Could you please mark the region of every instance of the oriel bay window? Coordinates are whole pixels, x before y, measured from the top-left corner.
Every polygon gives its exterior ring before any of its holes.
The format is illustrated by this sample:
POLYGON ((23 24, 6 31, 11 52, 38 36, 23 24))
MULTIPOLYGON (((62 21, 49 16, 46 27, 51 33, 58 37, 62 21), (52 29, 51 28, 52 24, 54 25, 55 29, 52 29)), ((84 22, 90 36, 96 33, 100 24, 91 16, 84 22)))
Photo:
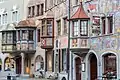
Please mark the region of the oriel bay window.
POLYGON ((46 19, 42 20, 42 35, 45 36, 52 36, 53 34, 53 20, 51 19, 46 19))
POLYGON ((3 53, 7 52, 11 51, 9 52, 16 50, 16 32, 14 31, 2 31, 2 51, 3 53))

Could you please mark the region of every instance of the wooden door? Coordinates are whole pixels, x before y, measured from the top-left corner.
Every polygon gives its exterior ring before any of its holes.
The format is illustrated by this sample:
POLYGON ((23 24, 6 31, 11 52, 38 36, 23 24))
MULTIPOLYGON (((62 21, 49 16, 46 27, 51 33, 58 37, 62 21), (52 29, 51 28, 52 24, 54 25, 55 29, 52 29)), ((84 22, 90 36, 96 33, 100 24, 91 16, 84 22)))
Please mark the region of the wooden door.
POLYGON ((81 71, 80 70, 81 62, 80 58, 76 58, 75 60, 76 64, 76 80, 81 80, 81 71))
POLYGON ((20 57, 16 59, 16 74, 21 74, 21 57, 20 57))
POLYGON ((90 61, 90 77, 91 79, 89 80, 93 80, 97 79, 97 60, 95 55, 92 55, 90 61))

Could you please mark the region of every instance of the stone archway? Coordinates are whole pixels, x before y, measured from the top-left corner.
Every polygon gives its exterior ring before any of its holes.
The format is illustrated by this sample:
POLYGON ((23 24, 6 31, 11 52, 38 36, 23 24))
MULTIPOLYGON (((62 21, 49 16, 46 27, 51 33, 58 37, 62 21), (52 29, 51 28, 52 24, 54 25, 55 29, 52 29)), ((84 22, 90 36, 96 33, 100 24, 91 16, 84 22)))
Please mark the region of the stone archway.
POLYGON ((89 64, 90 62, 89 66, 90 76, 90 80, 94 80, 97 79, 97 60, 96 55, 92 53, 91 55, 90 53, 89 60, 89 64))
POLYGON ((40 55, 38 55, 35 60, 35 71, 39 71, 37 70, 42 69, 43 71, 44 67, 44 61, 42 56, 40 55))

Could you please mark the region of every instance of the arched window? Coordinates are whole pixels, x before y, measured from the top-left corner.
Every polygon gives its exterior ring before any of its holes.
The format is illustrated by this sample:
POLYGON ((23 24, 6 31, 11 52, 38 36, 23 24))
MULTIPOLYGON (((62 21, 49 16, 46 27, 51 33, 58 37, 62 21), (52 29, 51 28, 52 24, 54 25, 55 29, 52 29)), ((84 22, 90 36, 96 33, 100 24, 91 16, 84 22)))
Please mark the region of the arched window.
POLYGON ((116 77, 117 77, 117 73, 116 75, 117 71, 116 59, 116 55, 115 55, 111 53, 109 54, 107 54, 102 57, 104 57, 103 61, 104 59, 104 74, 105 76, 110 75, 116 77))
POLYGON ((37 71, 41 69, 43 70, 44 66, 44 64, 43 57, 42 57, 39 55, 38 55, 35 60, 35 70, 37 71))

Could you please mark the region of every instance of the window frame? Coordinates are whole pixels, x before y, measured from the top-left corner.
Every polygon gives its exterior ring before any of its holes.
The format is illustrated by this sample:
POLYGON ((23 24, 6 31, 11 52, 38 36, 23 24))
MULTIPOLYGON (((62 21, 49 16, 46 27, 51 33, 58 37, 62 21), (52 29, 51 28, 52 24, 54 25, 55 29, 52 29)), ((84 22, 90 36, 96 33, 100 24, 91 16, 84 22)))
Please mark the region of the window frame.
POLYGON ((88 36, 88 20, 80 20, 80 36, 88 36), (82 25, 82 21, 83 22, 86 22, 86 24, 84 23, 84 25, 82 25), (83 28, 83 29, 82 30, 82 28, 83 28))
POLYGON ((50 19, 47 20, 47 35, 52 36, 53 32, 53 20, 48 20, 50 19), (49 23, 48 24, 49 21, 51 22, 49 23))
POLYGON ((111 17, 107 17, 108 21, 108 34, 109 34, 113 33, 113 16, 109 16, 111 17))
POLYGON ((58 31, 57 35, 60 36, 61 34, 61 20, 57 20, 57 31, 58 31))
POLYGON ((79 21, 78 20, 74 20, 73 22, 72 20, 72 26, 73 30, 72 28, 72 34, 73 32, 72 36, 75 37, 79 36, 79 21), (77 25, 75 25, 76 22, 77 25), (76 26, 76 30, 75 28, 76 26), (76 34, 76 35, 75 36, 75 34, 76 34))
POLYGON ((63 26, 64 28, 63 33, 66 34, 68 33, 67 29, 68 31, 67 21, 67 17, 65 18, 63 18, 63 26))
POLYGON ((12 21, 14 22, 18 22, 18 11, 16 10, 14 11, 12 11, 12 21), (13 13, 14 13, 14 14, 13 15, 13 13))

